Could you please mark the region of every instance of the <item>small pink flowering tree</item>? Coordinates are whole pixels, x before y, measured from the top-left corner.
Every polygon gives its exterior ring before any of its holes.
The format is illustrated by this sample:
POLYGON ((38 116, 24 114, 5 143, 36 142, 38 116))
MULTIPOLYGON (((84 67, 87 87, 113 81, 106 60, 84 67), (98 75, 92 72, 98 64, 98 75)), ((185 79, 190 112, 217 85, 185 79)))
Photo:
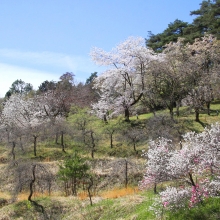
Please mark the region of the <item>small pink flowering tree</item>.
POLYGON ((173 210, 178 208, 187 206, 192 207, 201 202, 207 197, 220 196, 220 160, 219 162, 220 154, 220 124, 215 124, 210 127, 205 129, 202 133, 198 134, 191 132, 188 133, 183 136, 182 149, 175 149, 175 146, 170 143, 168 148, 169 140, 164 139, 160 139, 159 142, 154 141, 150 142, 149 151, 143 155, 147 155, 147 168, 143 180, 140 184, 141 189, 151 186, 156 183, 173 180, 181 187, 173 187, 173 183, 164 191, 159 193, 159 197, 155 203, 153 210, 158 209, 158 206, 166 209, 173 210))
POLYGON ((168 168, 168 164, 170 159, 172 150, 173 150, 172 146, 171 141, 163 138, 160 138, 157 142, 153 141, 152 140, 149 144, 149 148, 148 152, 144 152, 143 156, 146 157, 147 161, 146 166, 146 172, 143 179, 140 184, 140 188, 144 188, 154 186, 154 190, 155 194, 157 192, 156 188, 157 184, 166 181, 170 179, 169 173, 167 169, 168 168))

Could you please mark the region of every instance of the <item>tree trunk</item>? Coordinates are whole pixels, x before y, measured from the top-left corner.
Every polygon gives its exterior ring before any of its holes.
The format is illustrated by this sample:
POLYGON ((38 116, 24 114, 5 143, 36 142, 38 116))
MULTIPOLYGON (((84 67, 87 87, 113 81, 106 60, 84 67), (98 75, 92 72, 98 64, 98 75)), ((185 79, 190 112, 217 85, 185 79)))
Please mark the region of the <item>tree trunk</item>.
POLYGON ((200 122, 199 115, 199 109, 195 109, 195 113, 196 117, 195 120, 196 122, 200 122))
POLYGON ((130 118, 129 111, 129 110, 126 106, 125 110, 124 114, 125 112, 125 121, 129 122, 130 121, 129 116, 130 118))
POLYGON ((179 109, 180 107, 180 102, 178 100, 176 103, 176 113, 179 118, 180 115, 179 109))
POLYGON ((133 141, 133 148, 136 153, 137 153, 136 146, 136 142, 135 138, 131 141, 133 141))
POLYGON ((195 182, 194 181, 191 173, 189 173, 190 183, 191 181, 192 186, 196 186, 195 182))
POLYGON ((113 148, 113 133, 111 133, 110 136, 110 147, 113 148))
POLYGON ((15 152, 14 152, 16 144, 13 140, 12 145, 12 150, 11 152, 12 156, 14 162, 15 159, 15 152))
POLYGON ((106 123, 108 123, 106 115, 103 116, 103 121, 106 123))
POLYGON ((36 181, 35 170, 37 165, 36 164, 32 166, 32 178, 29 186, 30 192, 29 196, 28 197, 28 201, 29 201, 34 205, 36 206, 34 207, 37 207, 41 209, 40 211, 44 214, 44 219, 48 219, 48 217, 45 211, 43 206, 32 200, 33 192, 34 194, 34 189, 33 189, 35 181, 36 181))
POLYGON ((125 160, 125 188, 127 188, 128 184, 128 163, 126 159, 125 160))
POLYGON ((171 104, 167 104, 167 106, 169 110, 171 119, 173 120, 173 114, 174 116, 173 110, 174 106, 173 103, 169 103, 171 104))
POLYGON ((35 158, 37 155, 36 151, 37 143, 37 137, 39 136, 33 135, 34 139, 34 154, 35 158))
POLYGON ((210 108, 211 102, 207 102, 206 104, 207 108, 207 114, 210 115, 210 108))
POLYGON ((154 194, 157 194, 157 183, 154 183, 154 194))
POLYGON ((32 179, 29 186, 30 192, 29 197, 28 195, 28 199, 31 203, 32 201, 33 190, 33 186, 34 184, 36 179, 35 175, 35 171, 36 165, 33 165, 32 168, 32 179))
POLYGON ((67 151, 65 151, 64 138, 64 133, 65 132, 61 131, 61 143, 62 151, 65 152, 67 151))
POLYGON ((90 190, 93 185, 93 179, 91 176, 90 181, 88 188, 87 188, 90 201, 90 205, 92 206, 93 205, 92 200, 92 195, 90 191, 90 190))
POLYGON ((173 121, 173 114, 174 116, 173 109, 172 107, 170 110, 169 108, 170 114, 170 116, 173 121))

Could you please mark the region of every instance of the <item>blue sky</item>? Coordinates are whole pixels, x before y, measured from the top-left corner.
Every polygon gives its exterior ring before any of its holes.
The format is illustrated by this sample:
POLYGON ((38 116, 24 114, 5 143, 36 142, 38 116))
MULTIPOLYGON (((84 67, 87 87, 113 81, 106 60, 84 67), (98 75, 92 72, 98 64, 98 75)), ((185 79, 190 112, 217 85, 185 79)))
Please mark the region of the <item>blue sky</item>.
POLYGON ((166 29, 169 23, 177 19, 191 23, 195 17, 190 16, 190 11, 198 9, 202 0, 114 0, 9 0, 0 0, 0 31, 1 35, 0 42, 0 97, 3 97, 10 86, 17 78, 33 85, 36 90, 44 80, 52 80, 57 81, 62 74, 66 72, 73 72, 76 76, 76 80, 84 82, 91 74, 96 71, 100 74, 104 69, 96 65, 90 60, 89 54, 92 47, 99 47, 109 51, 119 43, 125 40, 130 36, 140 36, 146 38, 149 30, 155 34, 159 33, 166 29))

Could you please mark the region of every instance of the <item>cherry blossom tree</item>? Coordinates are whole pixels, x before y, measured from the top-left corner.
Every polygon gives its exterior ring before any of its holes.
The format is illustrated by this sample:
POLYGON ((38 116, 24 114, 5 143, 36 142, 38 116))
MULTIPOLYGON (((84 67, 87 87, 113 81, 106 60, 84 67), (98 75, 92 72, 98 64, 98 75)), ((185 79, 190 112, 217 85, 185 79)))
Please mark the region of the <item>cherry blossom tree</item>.
POLYGON ((154 186, 154 193, 158 192, 157 191, 157 184, 166 181, 170 179, 169 173, 167 169, 167 163, 168 165, 173 147, 170 142, 172 141, 162 138, 157 141, 152 141, 149 143, 149 147, 148 151, 143 153, 143 155, 147 160, 147 167, 145 175, 143 180, 140 184, 140 188, 147 188, 153 186, 154 186))
POLYGON ((169 187, 164 191, 159 194, 159 198, 156 202, 156 207, 159 203, 161 207, 171 210, 178 207, 188 206, 192 207, 201 202, 207 197, 220 196, 220 169, 220 163, 219 159, 220 155, 220 125, 216 124, 211 126, 211 128, 206 128, 202 133, 198 134, 191 132, 187 133, 183 136, 182 149, 175 149, 175 145, 167 147, 168 140, 164 139, 157 141, 150 142, 150 146, 148 152, 144 154, 147 158, 147 166, 146 173, 143 180, 140 184, 141 188, 149 187, 153 184, 166 181, 167 180, 171 181, 172 180, 176 182, 175 186, 180 185, 174 188, 173 185, 169 187))
MULTIPOLYGON (((180 37, 176 43, 172 42, 164 46, 167 48, 163 50, 163 60, 156 60, 152 62, 150 66, 151 72, 151 79, 152 80, 148 81, 149 85, 148 88, 151 88, 146 94, 147 97, 151 96, 153 96, 154 104, 157 99, 157 103, 161 103, 161 104, 169 109, 171 118, 173 118, 173 114, 174 114, 173 110, 175 105, 179 106, 182 99, 188 94, 189 90, 188 79, 188 75, 190 64, 190 57, 191 55, 182 41, 185 40, 180 37)), ((148 97, 147 99, 148 103, 150 100, 148 97)), ((152 105, 152 101, 148 104, 152 105)), ((179 111, 176 112, 179 114, 179 111)))
POLYGON ((187 49, 191 54, 191 59, 190 57, 191 63, 190 68, 188 72, 188 83, 191 87, 191 89, 188 93, 188 95, 185 100, 185 103, 190 106, 195 110, 196 119, 199 123, 199 115, 201 110, 203 110, 206 104, 207 109, 207 113, 210 114, 210 105, 214 98, 215 93, 216 89, 219 78, 218 70, 219 66, 219 60, 218 55, 220 50, 219 44, 217 40, 214 36, 210 35, 206 35, 200 39, 195 39, 194 43, 190 45, 190 44, 187 45, 187 49))
POLYGON ((219 64, 219 58, 215 55, 219 53, 219 45, 217 42, 216 38, 211 35, 205 35, 203 38, 194 40, 196 41, 192 44, 185 44, 184 38, 179 38, 177 42, 171 42, 164 46, 163 59, 158 62, 158 60, 151 62, 150 67, 151 80, 148 80, 145 102, 150 108, 154 107, 155 103, 160 103, 169 109, 171 117, 173 117, 173 110, 175 105, 177 108, 177 115, 179 115, 179 108, 183 99, 186 104, 195 110, 196 117, 196 121, 199 121, 199 114, 206 104, 207 108, 207 113, 210 114, 210 104, 214 97, 214 87, 217 91, 217 84, 219 80, 218 70, 219 64))
POLYGON ((4 108, 2 112, 2 117, 3 115, 5 125, 10 127, 12 128, 16 128, 23 132, 23 134, 27 136, 31 135, 33 139, 34 149, 34 155, 36 156, 37 139, 43 131, 48 120, 47 116, 39 101, 36 97, 32 98, 28 98, 20 94, 14 94, 7 100, 4 106, 4 108))
POLYGON ((119 114, 123 112, 125 116, 125 120, 129 120, 129 114, 130 107, 136 105, 142 97, 144 93, 145 89, 145 78, 147 77, 148 69, 149 65, 152 60, 159 59, 159 55, 157 55, 150 49, 145 47, 145 40, 140 37, 129 37, 127 40, 121 43, 109 52, 107 52, 99 48, 92 48, 91 56, 95 63, 99 65, 108 66, 109 68, 94 80, 94 84, 95 88, 99 89, 100 93, 100 99, 98 103, 93 105, 93 109, 103 118, 108 116, 111 117, 119 114))

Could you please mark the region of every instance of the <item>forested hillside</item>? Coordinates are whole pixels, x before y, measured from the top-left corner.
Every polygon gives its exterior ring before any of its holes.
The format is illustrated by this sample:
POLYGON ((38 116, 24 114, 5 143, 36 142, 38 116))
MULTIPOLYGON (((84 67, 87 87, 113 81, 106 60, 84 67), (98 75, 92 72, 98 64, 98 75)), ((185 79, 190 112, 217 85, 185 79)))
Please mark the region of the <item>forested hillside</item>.
POLYGON ((83 83, 75 81, 73 72, 62 73, 58 82, 46 80, 35 91, 31 84, 19 79, 13 83, 1 101, 0 116, 0 178, 1 182, 0 193, 0 219, 143 219, 220 219, 220 213, 220 161, 220 89, 220 54, 219 25, 220 1, 202 1, 200 9, 190 13, 197 16, 191 25, 176 19, 162 34, 152 35, 146 40, 141 37, 130 37, 109 51, 94 47, 89 54, 96 64, 106 66, 106 71, 100 74, 95 72, 83 83))

